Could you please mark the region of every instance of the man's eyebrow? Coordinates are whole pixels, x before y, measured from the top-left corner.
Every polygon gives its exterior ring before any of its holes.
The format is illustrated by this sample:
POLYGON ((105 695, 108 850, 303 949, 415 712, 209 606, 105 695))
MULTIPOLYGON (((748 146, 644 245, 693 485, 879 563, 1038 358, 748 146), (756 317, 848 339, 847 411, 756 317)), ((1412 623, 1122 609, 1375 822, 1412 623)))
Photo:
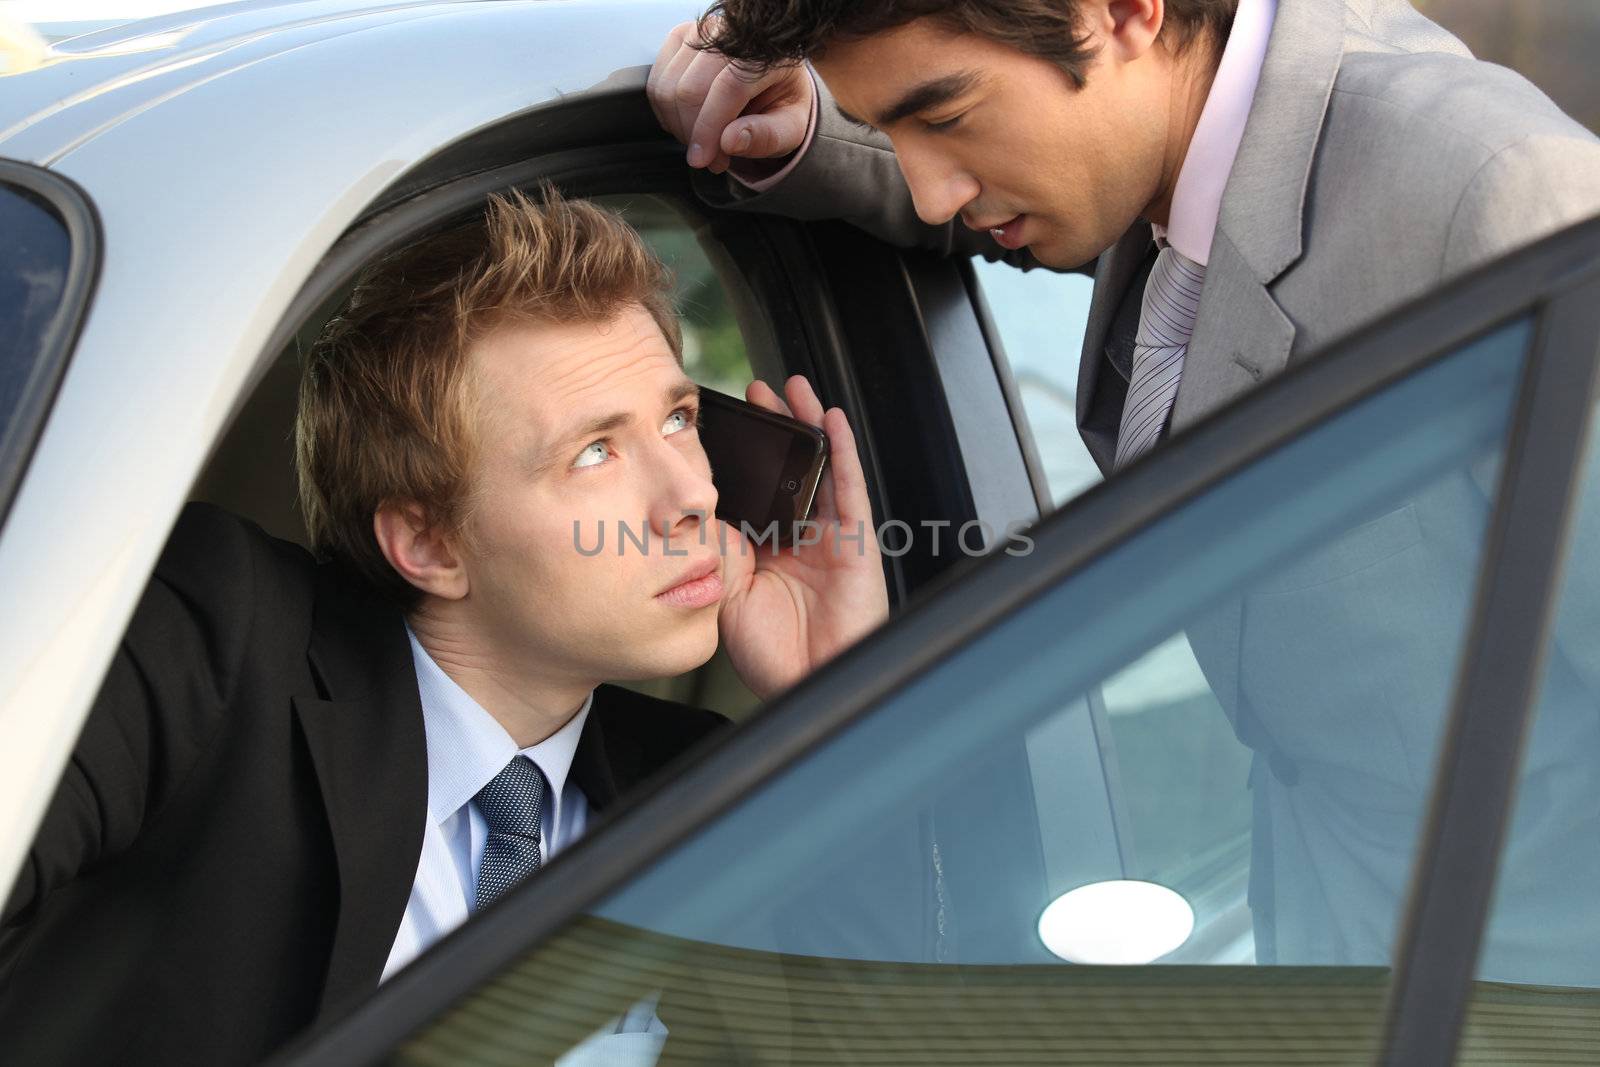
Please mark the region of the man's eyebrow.
MULTIPOLYGON (((587 439, 606 434, 631 424, 633 420, 632 414, 627 412, 614 412, 593 418, 561 434, 545 451, 542 466, 546 466, 559 458, 556 451, 581 439, 587 439)), ((664 393, 665 404, 676 404, 699 393, 700 387, 693 381, 686 378, 675 384, 664 393)))
POLYGON ((885 129, 906 118, 922 111, 942 105, 970 91, 981 79, 977 72, 968 71, 944 76, 924 82, 910 89, 880 115, 875 124, 856 117, 836 105, 839 115, 849 123, 868 129, 885 129))

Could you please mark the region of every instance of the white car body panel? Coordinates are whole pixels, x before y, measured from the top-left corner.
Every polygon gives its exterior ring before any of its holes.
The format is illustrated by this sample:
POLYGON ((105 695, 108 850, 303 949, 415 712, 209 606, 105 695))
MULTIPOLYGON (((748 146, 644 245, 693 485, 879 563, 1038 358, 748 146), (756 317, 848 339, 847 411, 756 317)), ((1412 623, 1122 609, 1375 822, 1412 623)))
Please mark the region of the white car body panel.
POLYGON ((0 156, 41 164, 81 185, 100 216, 104 256, 96 291, 62 386, 0 537, 0 584, 13 608, 0 622, 0 882, 12 880, 169 529, 226 421, 276 353, 264 349, 294 296, 338 237, 395 180, 448 144, 512 115, 578 96, 639 88, 668 28, 698 11, 688 3, 541 0, 366 5, 347 2, 236 4, 152 20, 62 43, 59 61, 0 80, 0 156))

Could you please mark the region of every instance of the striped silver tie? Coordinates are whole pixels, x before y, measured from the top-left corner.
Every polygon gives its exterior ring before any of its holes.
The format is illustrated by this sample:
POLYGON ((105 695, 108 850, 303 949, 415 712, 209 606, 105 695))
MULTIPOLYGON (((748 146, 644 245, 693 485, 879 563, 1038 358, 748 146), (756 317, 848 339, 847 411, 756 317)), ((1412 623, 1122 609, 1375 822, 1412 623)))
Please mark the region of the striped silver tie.
POLYGON ((1167 426, 1179 386, 1187 347, 1193 332, 1206 268, 1180 254, 1169 245, 1160 250, 1145 289, 1131 366, 1130 383, 1120 425, 1113 470, 1118 469, 1147 452, 1158 441, 1167 426))

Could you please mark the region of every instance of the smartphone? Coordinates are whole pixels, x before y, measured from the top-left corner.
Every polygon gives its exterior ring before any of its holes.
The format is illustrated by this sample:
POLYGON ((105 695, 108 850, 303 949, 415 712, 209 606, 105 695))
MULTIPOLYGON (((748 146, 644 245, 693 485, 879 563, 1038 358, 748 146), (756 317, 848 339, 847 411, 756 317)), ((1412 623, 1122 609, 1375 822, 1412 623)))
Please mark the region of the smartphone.
POLYGON ((743 522, 755 538, 766 538, 766 531, 776 522, 778 544, 792 542, 797 522, 809 518, 827 458, 826 436, 821 429, 705 387, 700 389, 700 439, 711 465, 713 482, 718 491, 717 517, 738 528, 743 522))

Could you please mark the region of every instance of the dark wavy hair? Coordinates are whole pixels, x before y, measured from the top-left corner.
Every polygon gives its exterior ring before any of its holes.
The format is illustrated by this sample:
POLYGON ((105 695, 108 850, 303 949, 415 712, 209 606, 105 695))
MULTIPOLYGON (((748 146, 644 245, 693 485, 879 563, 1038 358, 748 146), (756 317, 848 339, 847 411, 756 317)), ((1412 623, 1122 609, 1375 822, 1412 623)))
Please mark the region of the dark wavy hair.
MULTIPOLYGON (((831 41, 860 39, 927 16, 960 33, 972 33, 1056 63, 1081 88, 1085 83, 1085 68, 1094 55, 1089 36, 1082 31, 1077 0, 716 0, 700 19, 700 32, 707 45, 752 68, 762 71, 787 62, 820 57, 831 41)), ((1163 33, 1179 51, 1198 40, 1208 40, 1219 53, 1231 30, 1238 0, 1169 0, 1163 33)))

